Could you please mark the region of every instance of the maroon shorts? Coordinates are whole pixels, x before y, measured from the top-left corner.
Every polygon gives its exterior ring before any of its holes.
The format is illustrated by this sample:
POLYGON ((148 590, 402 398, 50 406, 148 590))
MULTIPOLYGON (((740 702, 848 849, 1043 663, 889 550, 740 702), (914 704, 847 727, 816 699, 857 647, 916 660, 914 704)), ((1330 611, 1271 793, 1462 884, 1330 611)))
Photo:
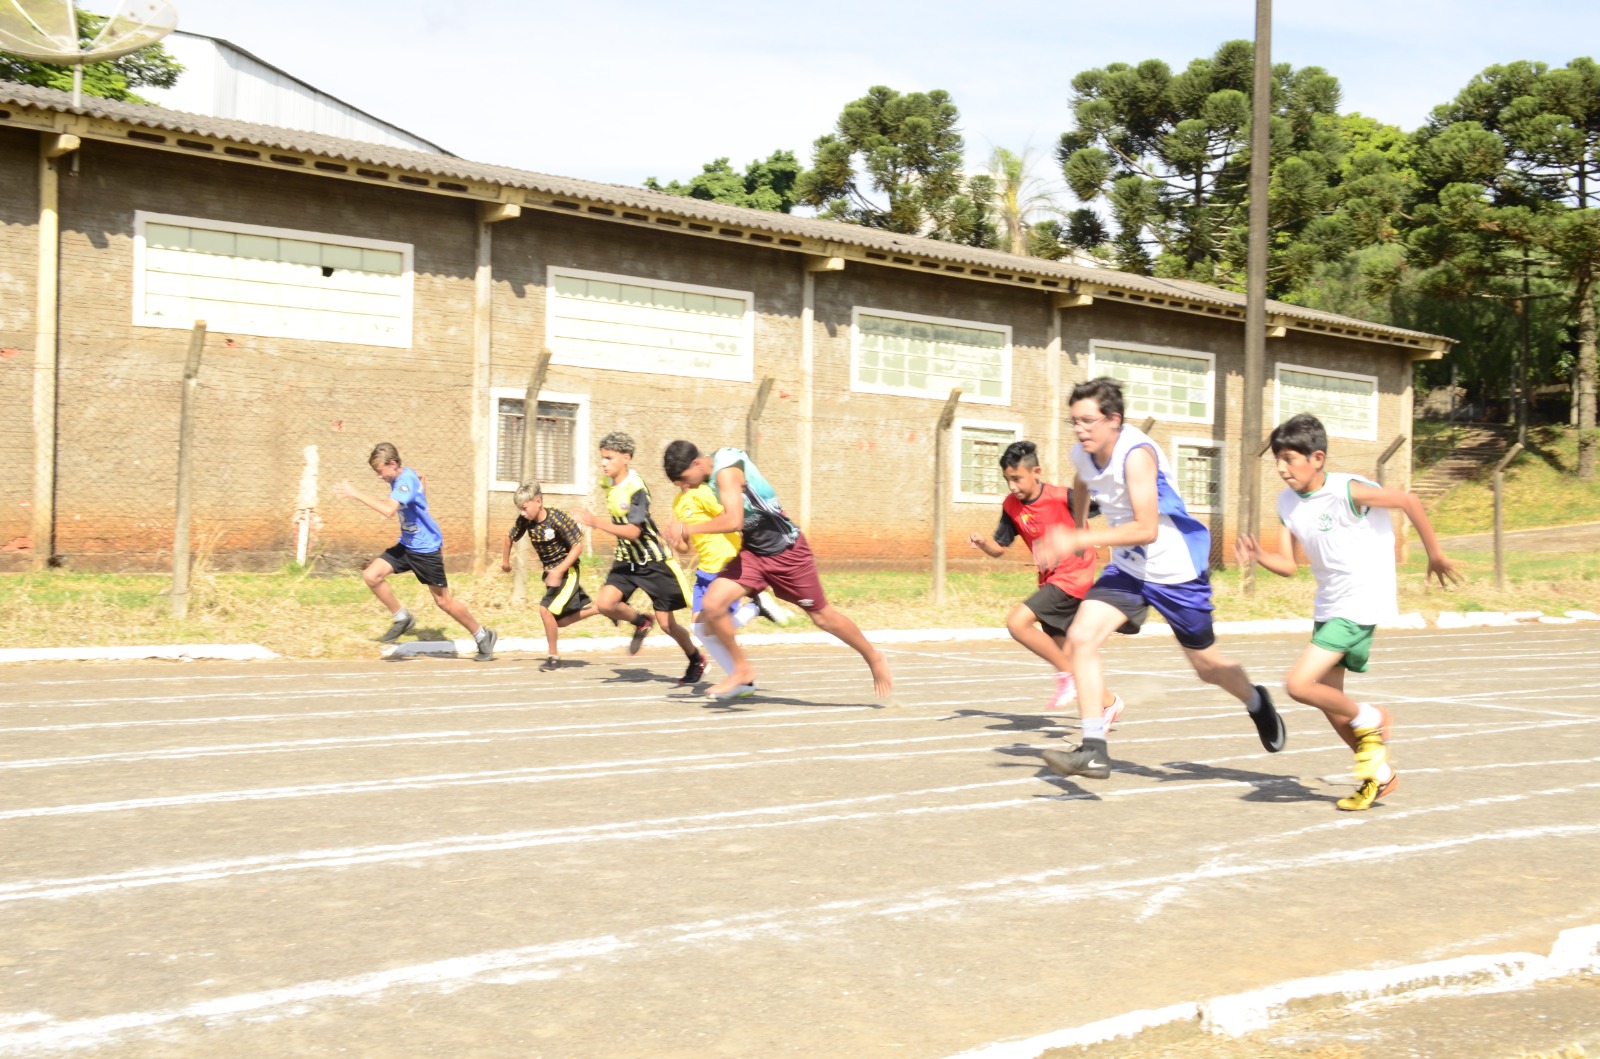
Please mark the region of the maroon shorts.
POLYGON ((731 579, 754 593, 770 588, 778 598, 792 603, 809 612, 827 607, 827 601, 818 574, 814 557, 804 535, 800 533, 794 545, 777 555, 758 555, 743 549, 719 571, 719 577, 731 579))

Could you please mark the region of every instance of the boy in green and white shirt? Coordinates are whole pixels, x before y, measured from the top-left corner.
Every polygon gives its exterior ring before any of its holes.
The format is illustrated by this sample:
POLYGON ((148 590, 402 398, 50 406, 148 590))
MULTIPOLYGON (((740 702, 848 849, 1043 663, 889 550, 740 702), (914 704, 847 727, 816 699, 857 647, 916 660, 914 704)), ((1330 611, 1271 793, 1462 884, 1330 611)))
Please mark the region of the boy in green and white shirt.
POLYGON ((1295 700, 1323 710, 1333 728, 1355 753, 1355 774, 1361 782, 1356 792, 1336 802, 1340 810, 1364 810, 1396 788, 1399 777, 1389 762, 1387 744, 1392 718, 1387 709, 1352 700, 1344 692, 1345 671, 1365 672, 1376 625, 1393 617, 1397 611, 1394 533, 1390 517, 1371 515, 1374 509, 1400 508, 1416 527, 1429 559, 1426 576, 1436 576, 1441 586, 1462 580, 1453 563, 1444 555, 1418 497, 1412 492, 1388 489, 1355 475, 1326 471, 1327 434, 1317 417, 1300 413, 1274 429, 1270 439, 1279 475, 1289 486, 1279 494, 1277 509, 1282 525, 1276 552, 1265 551, 1254 537, 1241 534, 1235 546, 1241 566, 1254 562, 1281 576, 1293 576, 1297 566, 1292 545, 1297 539, 1308 558, 1317 582, 1312 640, 1286 677, 1286 689, 1295 700))

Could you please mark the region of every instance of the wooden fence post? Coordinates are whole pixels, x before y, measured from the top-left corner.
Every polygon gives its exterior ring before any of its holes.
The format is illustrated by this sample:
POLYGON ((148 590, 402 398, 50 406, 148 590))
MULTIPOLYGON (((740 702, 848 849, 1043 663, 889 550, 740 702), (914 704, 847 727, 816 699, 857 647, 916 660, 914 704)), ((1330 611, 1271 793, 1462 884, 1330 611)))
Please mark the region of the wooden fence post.
POLYGON ((758 434, 758 424, 775 381, 774 377, 768 376, 763 379, 747 415, 745 445, 745 450, 752 460, 757 460, 758 434))
POLYGON ((1523 449, 1523 445, 1519 441, 1511 447, 1506 454, 1493 468, 1493 539, 1495 582, 1498 590, 1504 590, 1503 513, 1503 472, 1506 467, 1523 449))
MULTIPOLYGON (((552 356, 551 351, 547 348, 542 351, 531 372, 525 394, 523 444, 519 486, 535 480, 537 449, 537 418, 538 396, 542 390, 552 356)), ((528 573, 532 562, 530 536, 525 536, 513 549, 513 588, 512 601, 519 604, 526 601, 528 573)))
POLYGON ((934 605, 943 605, 946 600, 946 548, 945 544, 946 512, 949 502, 949 474, 946 468, 946 446, 948 435, 953 423, 954 414, 962 392, 960 388, 953 388, 940 415, 934 437, 935 450, 934 459, 933 577, 932 592, 934 605))

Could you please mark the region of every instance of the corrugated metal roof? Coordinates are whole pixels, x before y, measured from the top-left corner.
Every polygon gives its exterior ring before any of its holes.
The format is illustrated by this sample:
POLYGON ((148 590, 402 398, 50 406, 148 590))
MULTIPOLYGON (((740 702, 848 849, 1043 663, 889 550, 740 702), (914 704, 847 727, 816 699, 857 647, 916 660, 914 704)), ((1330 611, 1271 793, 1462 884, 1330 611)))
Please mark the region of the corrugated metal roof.
MULTIPOLYGON (((508 188, 679 217, 684 219, 861 248, 882 253, 1050 279, 1064 284, 1238 310, 1245 306, 1245 295, 1194 281, 1167 279, 1086 267, 829 221, 728 205, 627 186, 549 175, 413 150, 337 138, 309 132, 175 111, 144 105, 88 97, 76 108, 66 92, 0 81, 0 103, 81 115, 155 130, 212 137, 263 148, 306 153, 355 164, 388 167, 433 177, 487 183, 508 188)), ((1352 329, 1395 339, 1408 346, 1454 344, 1452 339, 1269 300, 1268 315, 1308 325, 1313 329, 1352 329)))

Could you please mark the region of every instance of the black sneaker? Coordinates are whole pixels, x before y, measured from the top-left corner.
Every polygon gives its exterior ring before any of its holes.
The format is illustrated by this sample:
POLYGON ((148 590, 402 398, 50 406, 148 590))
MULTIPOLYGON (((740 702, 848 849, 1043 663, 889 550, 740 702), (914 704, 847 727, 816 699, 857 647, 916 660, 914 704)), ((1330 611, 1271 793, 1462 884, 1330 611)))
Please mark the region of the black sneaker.
POLYGON ((377 639, 379 643, 396 643, 400 637, 414 629, 415 622, 414 617, 408 614, 404 619, 394 621, 386 632, 377 639))
POLYGON ((644 641, 654 623, 653 617, 649 615, 638 615, 633 623, 634 631, 628 646, 628 655, 636 655, 641 649, 644 641))
POLYGON ((1270 753, 1279 753, 1286 745, 1286 728, 1282 719, 1276 710, 1265 686, 1256 685, 1255 689, 1261 698, 1261 705, 1259 710, 1248 713, 1256 728, 1262 745, 1270 753))
POLYGON ((1086 738, 1081 745, 1068 750, 1047 749, 1041 753, 1049 770, 1064 777, 1082 776, 1095 779, 1104 779, 1110 776, 1110 763, 1105 739, 1086 738))
POLYGON ((547 656, 547 659, 540 665, 539 670, 543 672, 552 672, 561 668, 561 661, 559 656, 547 656))
POLYGON ((707 660, 704 652, 697 652, 696 656, 689 660, 684 675, 676 682, 680 685, 689 685, 698 683, 702 678, 707 666, 707 660))
POLYGON ((479 662, 494 660, 494 647, 498 638, 497 633, 493 630, 486 627, 481 627, 482 637, 477 639, 478 650, 473 660, 479 662))

